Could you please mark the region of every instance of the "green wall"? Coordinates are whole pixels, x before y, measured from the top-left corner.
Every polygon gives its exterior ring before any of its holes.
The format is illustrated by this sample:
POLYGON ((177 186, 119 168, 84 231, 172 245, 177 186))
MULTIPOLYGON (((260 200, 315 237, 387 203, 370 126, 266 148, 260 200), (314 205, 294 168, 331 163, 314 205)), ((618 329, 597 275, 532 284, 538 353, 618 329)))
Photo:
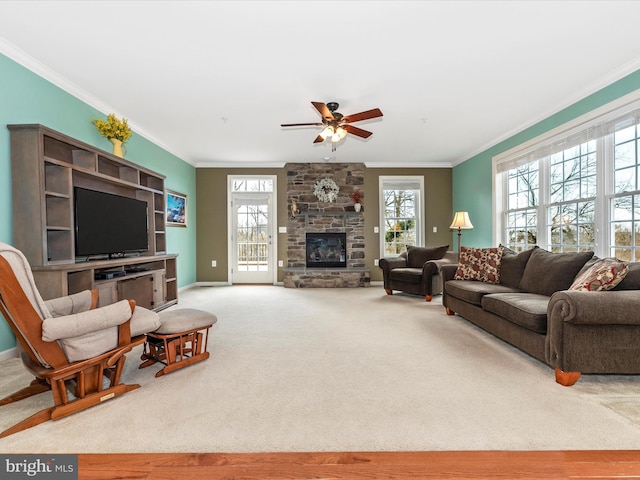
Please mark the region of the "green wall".
POLYGON ((493 242, 492 235, 493 222, 492 205, 493 194, 492 187, 492 158, 497 155, 525 142, 640 88, 640 70, 635 72, 581 100, 473 157, 458 165, 453 168, 453 211, 468 211, 474 229, 464 231, 462 236, 464 245, 482 247, 492 246, 493 242))
MULTIPOLYGON (((3 206, 0 216, 0 241, 12 244, 11 193, 12 189, 9 138, 8 124, 41 124, 97 147, 110 151, 110 144, 94 129, 91 118, 106 118, 106 114, 102 113, 0 53, 0 202, 3 206)), ((126 159, 167 176, 165 187, 188 195, 189 214, 196 218, 195 168, 135 133, 127 143, 126 159)), ((170 253, 178 253, 178 285, 183 286, 195 282, 196 224, 183 228, 167 228, 167 248, 170 253)), ((15 346, 15 339, 7 324, 0 320, 0 353, 15 346)))

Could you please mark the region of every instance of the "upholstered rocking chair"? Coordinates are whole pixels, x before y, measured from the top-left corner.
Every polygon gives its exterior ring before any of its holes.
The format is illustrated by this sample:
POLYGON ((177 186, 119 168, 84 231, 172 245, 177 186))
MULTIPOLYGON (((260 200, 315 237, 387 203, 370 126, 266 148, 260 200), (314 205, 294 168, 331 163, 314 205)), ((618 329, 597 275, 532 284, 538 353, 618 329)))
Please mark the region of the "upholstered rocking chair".
POLYGON ((86 291, 58 299, 44 301, 37 290, 28 262, 20 251, 4 243, 0 243, 0 311, 15 334, 24 364, 35 377, 30 385, 0 400, 0 406, 51 390, 55 405, 38 412, 0 433, 2 438, 52 419, 56 420, 116 397, 139 387, 135 384, 127 385, 120 382, 127 353, 145 341, 147 333, 160 327, 159 316, 154 312, 135 306, 135 302, 125 300, 96 309, 97 291, 86 291))

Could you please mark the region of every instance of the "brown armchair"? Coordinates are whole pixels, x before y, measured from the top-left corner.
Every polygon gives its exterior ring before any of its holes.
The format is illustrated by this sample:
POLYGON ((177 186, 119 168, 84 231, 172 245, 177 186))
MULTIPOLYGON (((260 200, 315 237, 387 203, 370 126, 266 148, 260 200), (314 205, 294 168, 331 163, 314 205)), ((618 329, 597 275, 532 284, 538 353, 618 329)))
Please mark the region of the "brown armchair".
POLYGON ((384 289, 388 295, 392 295, 393 290, 424 296, 427 302, 432 301, 433 295, 442 294, 442 282, 440 276, 440 268, 444 265, 457 263, 457 254, 447 250, 449 245, 438 247, 407 247, 407 251, 396 257, 385 257, 379 260, 379 266, 383 271, 384 289))
POLYGON ((97 292, 88 290, 58 299, 43 301, 36 287, 28 262, 21 252, 6 244, 0 242, 0 311, 15 334, 23 362, 35 378, 30 385, 0 400, 0 407, 49 390, 53 393, 54 405, 38 412, 0 433, 1 438, 52 419, 56 420, 123 394, 140 386, 120 383, 125 360, 125 354, 145 341, 147 333, 160 327, 159 316, 154 312, 135 306, 135 302, 125 300, 96 309, 97 292))

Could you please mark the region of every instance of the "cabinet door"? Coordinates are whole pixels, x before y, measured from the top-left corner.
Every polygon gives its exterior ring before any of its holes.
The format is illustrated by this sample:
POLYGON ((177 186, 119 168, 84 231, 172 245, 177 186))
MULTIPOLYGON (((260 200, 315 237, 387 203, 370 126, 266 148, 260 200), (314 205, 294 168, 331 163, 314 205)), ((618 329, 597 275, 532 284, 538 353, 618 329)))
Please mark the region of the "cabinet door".
POLYGON ((149 309, 153 309, 154 293, 154 274, 149 274, 129 279, 120 279, 117 284, 119 300, 126 299, 131 299, 135 300, 137 305, 149 309))
POLYGON ((158 271, 153 273, 153 289, 154 295, 153 304, 153 308, 157 308, 161 306, 166 303, 165 280, 165 275, 163 271, 158 271))
POLYGON ((117 282, 106 282, 95 285, 99 295, 98 302, 98 307, 101 307, 115 303, 118 301, 117 288, 117 282))

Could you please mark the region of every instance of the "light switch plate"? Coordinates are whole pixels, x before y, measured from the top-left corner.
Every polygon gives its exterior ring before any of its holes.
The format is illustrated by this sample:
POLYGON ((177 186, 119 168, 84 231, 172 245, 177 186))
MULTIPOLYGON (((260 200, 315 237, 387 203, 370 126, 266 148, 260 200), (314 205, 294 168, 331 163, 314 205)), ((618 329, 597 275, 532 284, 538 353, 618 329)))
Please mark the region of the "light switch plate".
POLYGON ((279 226, 278 231, 280 233, 287 233, 287 227, 285 226, 279 226))

